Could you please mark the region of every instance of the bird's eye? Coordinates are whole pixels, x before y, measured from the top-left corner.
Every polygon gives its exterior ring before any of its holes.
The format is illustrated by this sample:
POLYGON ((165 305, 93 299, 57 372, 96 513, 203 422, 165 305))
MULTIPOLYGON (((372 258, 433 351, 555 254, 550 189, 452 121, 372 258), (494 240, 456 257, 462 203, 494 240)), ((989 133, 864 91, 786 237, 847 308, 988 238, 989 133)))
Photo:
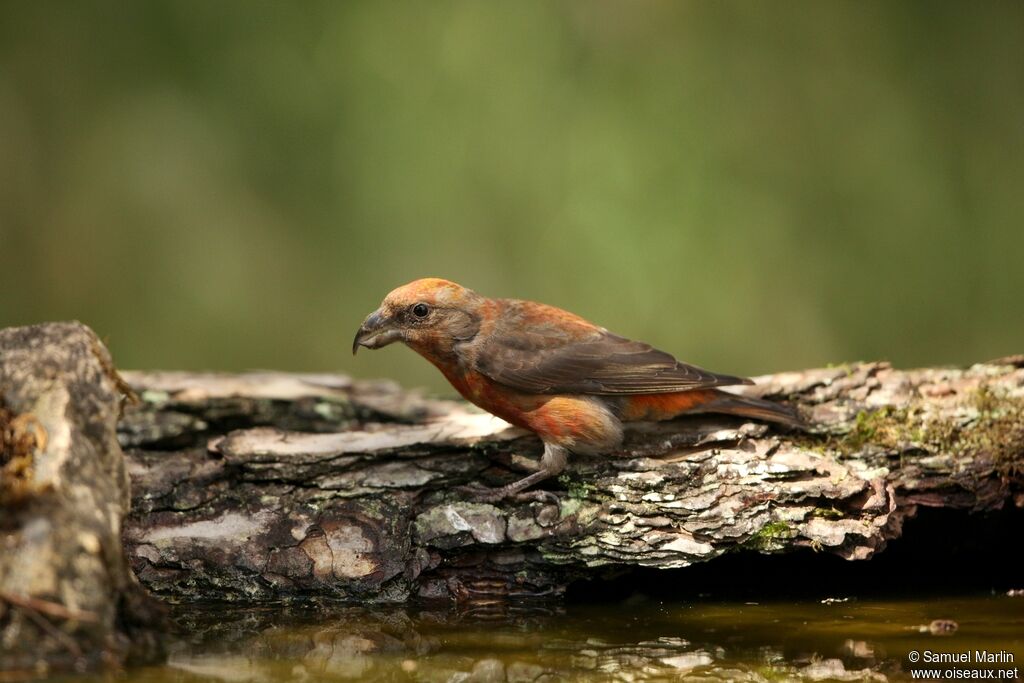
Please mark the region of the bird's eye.
POLYGON ((422 303, 417 303, 412 307, 412 311, 415 316, 419 318, 425 318, 429 313, 429 308, 426 304, 422 303))

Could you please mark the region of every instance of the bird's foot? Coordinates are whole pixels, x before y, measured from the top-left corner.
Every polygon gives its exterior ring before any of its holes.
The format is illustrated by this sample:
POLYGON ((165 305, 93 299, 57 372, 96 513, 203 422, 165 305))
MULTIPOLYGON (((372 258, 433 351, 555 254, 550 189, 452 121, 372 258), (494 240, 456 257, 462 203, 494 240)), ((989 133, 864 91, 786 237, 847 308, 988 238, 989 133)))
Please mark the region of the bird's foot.
POLYGON ((453 489, 463 497, 474 502, 489 503, 494 503, 499 502, 507 498, 509 494, 505 491, 505 487, 493 488, 476 485, 462 485, 453 489))
POLYGON ((556 494, 550 491, 542 490, 534 490, 532 491, 526 491, 510 494, 509 498, 518 502, 535 502, 546 503, 559 506, 561 502, 561 498, 556 494))
POLYGON ((456 486, 456 490, 466 498, 475 502, 490 503, 495 503, 507 500, 518 502, 540 502, 559 505, 561 500, 557 495, 549 491, 540 490, 524 491, 513 486, 508 486, 493 488, 475 485, 456 486))
POLYGON ((549 501, 553 499, 557 502, 558 497, 547 491, 532 491, 524 493, 525 489, 529 488, 549 478, 553 473, 545 468, 524 478, 499 488, 494 489, 470 485, 459 487, 468 497, 481 502, 497 502, 512 498, 519 500, 536 500, 545 499, 549 501))

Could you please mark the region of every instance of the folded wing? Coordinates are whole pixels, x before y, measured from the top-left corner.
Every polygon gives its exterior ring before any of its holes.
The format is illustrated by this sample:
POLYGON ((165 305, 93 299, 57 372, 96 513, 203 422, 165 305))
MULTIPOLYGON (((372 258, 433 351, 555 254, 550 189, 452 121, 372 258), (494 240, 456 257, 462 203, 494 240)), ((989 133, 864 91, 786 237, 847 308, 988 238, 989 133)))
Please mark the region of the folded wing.
POLYGON ((643 343, 620 337, 560 309, 532 302, 508 301, 500 321, 476 350, 475 365, 479 372, 502 384, 527 393, 550 394, 587 394, 610 395, 667 393, 729 385, 750 384, 750 379, 718 374, 678 361, 671 355, 643 343))

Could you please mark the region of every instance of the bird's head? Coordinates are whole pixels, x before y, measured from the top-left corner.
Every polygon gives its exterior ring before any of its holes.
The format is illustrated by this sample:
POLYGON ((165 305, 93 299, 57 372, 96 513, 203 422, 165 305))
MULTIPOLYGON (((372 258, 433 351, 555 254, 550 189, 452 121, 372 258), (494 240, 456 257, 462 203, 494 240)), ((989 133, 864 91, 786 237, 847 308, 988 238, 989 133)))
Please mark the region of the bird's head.
POLYGON ((376 350, 399 340, 429 358, 436 358, 452 353, 454 345, 473 338, 480 328, 480 308, 486 300, 476 293, 453 282, 437 278, 424 278, 409 283, 390 292, 379 307, 364 320, 355 336, 352 349, 355 354, 360 346, 376 350))

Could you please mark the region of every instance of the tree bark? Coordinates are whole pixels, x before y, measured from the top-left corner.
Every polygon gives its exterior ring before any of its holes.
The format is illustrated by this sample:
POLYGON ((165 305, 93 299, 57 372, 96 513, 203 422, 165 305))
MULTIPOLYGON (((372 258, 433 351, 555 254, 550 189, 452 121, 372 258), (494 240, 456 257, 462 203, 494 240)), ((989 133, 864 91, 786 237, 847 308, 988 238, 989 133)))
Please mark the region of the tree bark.
POLYGON ((772 554, 807 548, 865 561, 902 533, 904 522, 922 506, 955 508, 975 512, 1024 505, 1024 356, 958 369, 895 370, 885 363, 866 363, 760 377, 747 393, 793 402, 809 420, 810 431, 781 433, 762 424, 718 416, 689 417, 666 423, 634 425, 621 451, 600 457, 574 457, 565 475, 540 487, 554 494, 547 500, 478 503, 457 487, 475 482, 495 486, 515 478, 542 449, 537 439, 461 402, 434 399, 381 382, 356 382, 336 375, 132 373, 124 375, 144 401, 126 412, 119 428, 133 482, 133 506, 126 525, 126 547, 137 575, 150 589, 173 600, 262 601, 316 597, 397 603, 415 597, 467 600, 559 595, 571 581, 623 566, 680 568, 740 549, 772 554))
POLYGON ((0 671, 23 670, 40 674, 56 669, 81 669, 125 660, 128 656, 147 657, 159 653, 159 641, 152 627, 159 629, 161 612, 145 595, 130 571, 122 546, 122 523, 129 502, 128 479, 116 432, 121 397, 119 380, 105 347, 89 329, 78 323, 58 323, 0 330, 0 671))

